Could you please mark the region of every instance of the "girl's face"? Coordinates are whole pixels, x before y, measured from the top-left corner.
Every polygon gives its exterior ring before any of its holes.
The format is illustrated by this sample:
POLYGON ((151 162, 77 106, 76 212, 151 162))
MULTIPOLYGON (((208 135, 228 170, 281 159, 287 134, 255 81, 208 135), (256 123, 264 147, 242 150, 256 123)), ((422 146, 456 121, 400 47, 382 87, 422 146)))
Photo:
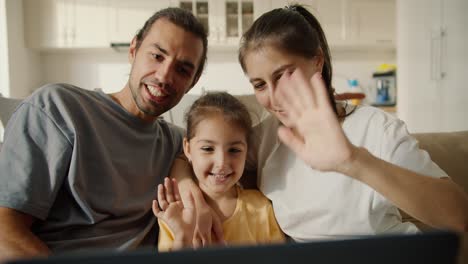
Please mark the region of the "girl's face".
POLYGON ((247 153, 247 141, 245 132, 236 125, 226 121, 221 113, 215 113, 201 121, 195 128, 195 136, 189 141, 184 138, 184 151, 186 156, 191 160, 193 168, 201 189, 212 198, 220 197, 231 192, 236 193, 233 187, 241 177, 243 172, 247 153))
MULTIPOLYGON (((286 125, 290 124, 287 109, 284 109, 281 104, 281 98, 274 98, 274 92, 277 88, 278 81, 281 77, 283 73, 288 72, 292 73, 294 70, 299 69, 303 72, 306 78, 310 79, 314 73, 322 70, 323 60, 321 56, 317 56, 312 59, 305 58, 301 56, 292 55, 270 46, 265 46, 256 51, 249 51, 245 57, 245 70, 250 82, 253 86, 257 101, 271 113, 278 118, 280 122, 286 125)), ((289 88, 294 90, 294 87, 289 88)))

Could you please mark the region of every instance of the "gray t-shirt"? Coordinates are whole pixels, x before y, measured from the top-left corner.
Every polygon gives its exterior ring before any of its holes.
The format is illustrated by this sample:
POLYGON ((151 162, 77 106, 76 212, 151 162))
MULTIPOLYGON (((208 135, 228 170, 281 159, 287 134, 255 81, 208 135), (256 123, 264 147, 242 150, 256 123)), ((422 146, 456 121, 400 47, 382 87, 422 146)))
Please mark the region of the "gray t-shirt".
POLYGON ((182 150, 183 130, 161 119, 149 124, 132 115, 101 91, 91 91, 65 84, 52 84, 41 88, 23 102, 11 118, 6 128, 4 144, 0 153, 0 206, 12 208, 40 219, 33 224, 32 231, 55 252, 91 248, 107 248, 130 249, 140 246, 155 246, 157 239, 157 224, 151 210, 152 201, 156 196, 156 187, 169 172, 173 161, 182 150))

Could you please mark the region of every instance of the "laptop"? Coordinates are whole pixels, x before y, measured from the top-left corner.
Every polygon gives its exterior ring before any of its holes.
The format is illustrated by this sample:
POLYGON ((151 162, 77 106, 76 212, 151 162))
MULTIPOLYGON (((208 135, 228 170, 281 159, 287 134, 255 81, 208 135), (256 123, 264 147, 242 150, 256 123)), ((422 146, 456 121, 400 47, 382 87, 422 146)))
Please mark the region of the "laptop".
POLYGON ((123 252, 78 252, 54 256, 47 258, 40 258, 8 262, 12 264, 43 264, 64 263, 68 264, 83 263, 108 263, 118 264, 129 263, 156 264, 160 263, 181 264, 193 263, 198 264, 258 264, 262 263, 273 264, 298 264, 302 263, 313 264, 349 264, 353 263, 366 264, 447 264, 456 263, 459 244, 459 238, 456 233, 448 232, 429 233, 406 235, 384 235, 364 237, 345 240, 322 241, 302 243, 290 243, 279 245, 269 245, 245 247, 215 247, 196 250, 187 250, 165 253, 158 253, 154 250, 149 249, 123 252))

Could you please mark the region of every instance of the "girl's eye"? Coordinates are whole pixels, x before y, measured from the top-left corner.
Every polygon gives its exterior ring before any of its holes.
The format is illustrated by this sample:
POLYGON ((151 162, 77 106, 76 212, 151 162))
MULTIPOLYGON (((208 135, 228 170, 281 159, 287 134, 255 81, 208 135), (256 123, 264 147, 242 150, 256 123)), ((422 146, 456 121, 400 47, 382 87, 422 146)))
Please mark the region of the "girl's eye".
POLYGON ((213 151, 213 148, 212 147, 208 147, 204 146, 206 147, 201 147, 201 150, 205 152, 209 152, 213 151))
POLYGON ((229 152, 232 153, 237 153, 242 152, 242 150, 237 148, 233 148, 229 149, 229 152))

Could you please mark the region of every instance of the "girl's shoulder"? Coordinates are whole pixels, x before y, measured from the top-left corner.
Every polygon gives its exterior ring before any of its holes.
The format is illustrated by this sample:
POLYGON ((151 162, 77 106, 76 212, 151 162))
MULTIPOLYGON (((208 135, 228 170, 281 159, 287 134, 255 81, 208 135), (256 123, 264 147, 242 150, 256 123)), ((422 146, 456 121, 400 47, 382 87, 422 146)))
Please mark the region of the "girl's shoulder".
POLYGON ((240 188, 239 193, 238 200, 242 201, 242 203, 244 207, 250 210, 258 210, 262 208, 267 208, 271 206, 271 202, 270 201, 263 193, 258 190, 254 189, 244 189, 240 188))

